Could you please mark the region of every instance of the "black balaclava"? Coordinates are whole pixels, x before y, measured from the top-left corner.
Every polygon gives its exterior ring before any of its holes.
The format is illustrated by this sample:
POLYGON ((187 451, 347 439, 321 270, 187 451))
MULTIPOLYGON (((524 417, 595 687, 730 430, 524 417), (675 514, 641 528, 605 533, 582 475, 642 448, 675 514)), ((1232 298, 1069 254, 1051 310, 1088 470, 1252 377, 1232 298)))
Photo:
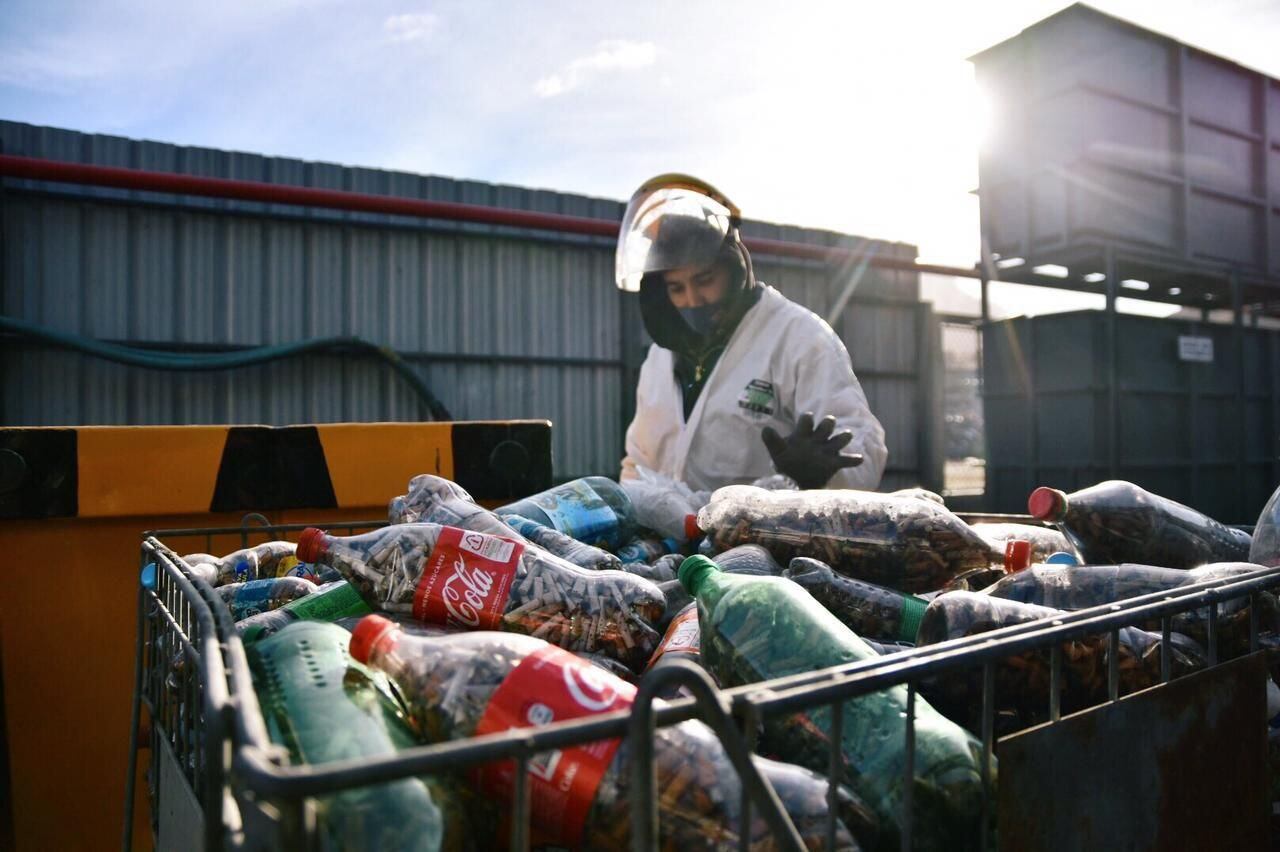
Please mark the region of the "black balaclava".
POLYGON ((663 271, 645 274, 640 287, 640 307, 646 330, 656 344, 673 352, 675 376, 682 389, 684 415, 687 420, 707 379, 743 316, 758 300, 761 290, 755 279, 749 254, 741 242, 737 229, 733 229, 722 246, 716 263, 729 267, 729 285, 722 302, 723 308, 710 334, 699 334, 692 329, 672 303, 667 293, 663 271))

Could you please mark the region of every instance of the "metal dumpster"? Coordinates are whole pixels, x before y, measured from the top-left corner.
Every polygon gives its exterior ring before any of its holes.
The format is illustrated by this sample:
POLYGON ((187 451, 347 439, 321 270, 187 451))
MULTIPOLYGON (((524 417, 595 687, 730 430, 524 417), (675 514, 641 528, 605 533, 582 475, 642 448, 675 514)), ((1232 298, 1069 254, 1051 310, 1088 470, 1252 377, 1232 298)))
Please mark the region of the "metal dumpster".
MULTIPOLYGON (((1265 848, 1270 841, 1265 684, 1268 674, 1256 606, 1250 607, 1249 654, 1227 661, 1218 654, 1217 612, 1226 601, 1280 591, 1280 567, 1032 622, 845 666, 722 691, 694 667, 676 667, 661 677, 689 685, 696 698, 654 703, 654 682, 642 685, 632 710, 417 748, 340 769, 287 765, 267 738, 242 646, 227 618, 212 618, 223 659, 201 663, 206 727, 192 739, 208 751, 210 737, 226 747, 223 761, 205 766, 203 810, 210 820, 221 814, 220 826, 204 825, 209 844, 259 849, 309 846, 316 841, 312 797, 344 789, 508 758, 517 761, 517 779, 539 753, 604 739, 630 737, 634 805, 632 849, 655 849, 657 821, 652 730, 696 717, 710 724, 736 767, 746 768, 750 740, 741 734, 763 716, 833 706, 891 686, 906 685, 908 720, 922 682, 966 670, 981 678, 981 737, 984 755, 1000 758, 1000 784, 985 774, 982 826, 997 826, 978 839, 983 848, 1019 849, 1265 848), (1003 660, 1033 651, 1049 656, 1046 723, 1001 738, 996 731, 996 672, 1003 660), (1067 716, 1062 713, 1063 642, 1097 636, 1110 645, 1106 701, 1067 716), (1123 696, 1116 654, 1122 627, 1155 621, 1163 629, 1161 685, 1123 696), (1203 610, 1208 620, 1207 668, 1173 678, 1168 637, 1175 614, 1203 610)), ((162 567, 178 592, 210 597, 173 551, 185 548, 173 534, 143 540, 143 558, 162 567)), ((747 801, 743 820, 760 813, 783 849, 788 847, 789 823, 763 777, 740 772, 747 801)), ((529 849, 529 784, 517 784, 511 818, 511 849, 529 849)), ((903 849, 912 849, 912 796, 905 796, 903 849)), ((903 724, 904 748, 913 755, 914 724, 903 724)), ((178 534, 218 535, 239 530, 184 530, 178 534)), ((264 534, 288 537, 296 527, 268 528, 264 534)), ((831 759, 831 777, 838 781, 838 761, 831 759)), ((161 596, 144 597, 143 606, 154 606, 161 596)), ((194 787, 182 794, 198 801, 194 787)), ((834 838, 834 816, 826 836, 834 838)))

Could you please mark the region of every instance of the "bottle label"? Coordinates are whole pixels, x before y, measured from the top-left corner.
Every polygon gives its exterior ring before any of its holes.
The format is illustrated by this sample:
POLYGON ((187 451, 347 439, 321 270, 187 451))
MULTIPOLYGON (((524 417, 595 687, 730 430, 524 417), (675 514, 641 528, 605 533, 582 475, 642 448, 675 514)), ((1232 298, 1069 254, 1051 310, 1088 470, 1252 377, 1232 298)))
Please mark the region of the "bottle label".
POLYGON ((498 629, 525 544, 511 540, 452 527, 442 527, 414 596, 413 614, 419 621, 456 629, 498 629))
POLYGON ((608 537, 609 532, 617 525, 617 515, 590 485, 580 481, 573 481, 560 486, 534 498, 534 503, 543 510, 558 531, 584 542, 594 544, 608 537))
MULTIPOLYGON (((535 726, 629 708, 634 701, 635 687, 556 646, 543 648, 522 660, 495 690, 476 729, 476 735, 535 726)), ((528 762, 531 809, 540 828, 556 834, 549 842, 574 847, 580 840, 586 819, 599 785, 621 741, 613 739, 541 753, 528 762)), ((512 760, 480 766, 474 773, 479 787, 488 794, 509 799, 513 795, 515 766, 512 760)))
POLYGON ((681 651, 693 654, 700 654, 700 630, 696 605, 690 605, 677 615, 670 624, 663 639, 647 664, 646 670, 651 669, 665 653, 681 651))
POLYGON ((292 612, 298 619, 331 622, 343 618, 371 613, 372 610, 355 589, 346 580, 329 584, 308 595, 287 604, 281 608, 292 612))
POLYGON ((233 601, 231 601, 233 614, 239 620, 265 612, 273 610, 272 601, 276 586, 273 578, 248 581, 235 592, 233 601))

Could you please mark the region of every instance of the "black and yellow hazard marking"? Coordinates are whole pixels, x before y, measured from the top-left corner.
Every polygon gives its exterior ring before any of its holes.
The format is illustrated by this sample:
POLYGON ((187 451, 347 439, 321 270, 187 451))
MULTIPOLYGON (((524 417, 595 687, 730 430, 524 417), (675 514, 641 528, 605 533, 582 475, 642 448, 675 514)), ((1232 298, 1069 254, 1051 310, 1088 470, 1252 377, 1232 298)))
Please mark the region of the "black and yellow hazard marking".
POLYGON ((551 424, 546 421, 489 421, 457 423, 330 424, 292 427, 220 426, 28 428, 0 429, 0 519, 101 517, 295 509, 336 509, 385 505, 417 473, 432 473, 455 480, 480 501, 508 501, 548 488, 552 483, 551 424))

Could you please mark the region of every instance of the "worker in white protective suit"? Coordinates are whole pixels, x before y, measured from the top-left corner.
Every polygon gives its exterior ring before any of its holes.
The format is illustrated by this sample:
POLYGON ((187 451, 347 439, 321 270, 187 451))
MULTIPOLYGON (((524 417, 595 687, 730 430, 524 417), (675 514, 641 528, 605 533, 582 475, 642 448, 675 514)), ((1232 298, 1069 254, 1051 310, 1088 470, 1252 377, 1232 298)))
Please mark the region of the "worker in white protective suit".
POLYGON ((792 477, 802 488, 852 488, 874 491, 881 480, 887 457, 883 428, 870 410, 844 345, 825 321, 754 278, 750 257, 739 236, 740 212, 727 198, 705 182, 683 175, 664 175, 646 182, 633 196, 624 215, 617 252, 617 285, 625 291, 638 292, 645 327, 654 342, 640 370, 634 418, 627 431, 621 479, 634 479, 640 466, 704 490, 753 481, 776 472, 792 477))

